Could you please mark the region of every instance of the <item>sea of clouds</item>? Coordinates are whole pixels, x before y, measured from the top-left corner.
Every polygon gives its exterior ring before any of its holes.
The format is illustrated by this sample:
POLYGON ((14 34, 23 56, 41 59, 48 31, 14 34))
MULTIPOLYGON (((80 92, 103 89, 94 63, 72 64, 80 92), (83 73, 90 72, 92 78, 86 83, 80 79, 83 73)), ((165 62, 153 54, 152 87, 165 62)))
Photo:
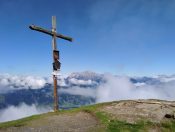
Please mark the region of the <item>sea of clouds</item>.
POLYGON ((142 83, 136 82, 138 83, 133 83, 129 77, 123 76, 114 76, 110 74, 104 75, 106 82, 98 86, 96 94, 97 102, 102 102, 118 100, 137 99, 154 99, 171 100, 175 100, 175 94, 174 96, 175 90, 175 79, 169 78, 169 80, 165 78, 152 78, 158 80, 154 83, 149 83, 149 81, 148 80, 148 84, 143 82, 142 83))
POLYGON ((18 106, 9 106, 8 108, 1 110, 0 111, 0 122, 11 121, 9 120, 14 120, 22 118, 33 115, 38 114, 45 113, 51 111, 52 111, 50 107, 37 107, 37 105, 36 104, 28 105, 24 103, 22 103, 18 106))
POLYGON ((11 90, 26 89, 30 89, 28 88, 35 89, 42 88, 44 87, 46 83, 50 83, 51 82, 51 78, 47 78, 34 76, 21 76, 6 74, 0 74, 0 93, 7 92, 11 90))
MULTIPOLYGON (((76 77, 71 75, 65 78, 60 78, 59 81, 61 86, 66 86, 67 88, 60 89, 60 93, 66 93, 74 95, 79 95, 96 98, 96 103, 103 102, 118 100, 137 99, 154 99, 171 100, 175 100, 175 76, 161 76, 151 77, 147 80, 141 81, 137 81, 133 82, 131 77, 125 76, 118 76, 110 74, 94 74, 94 72, 92 76, 86 76, 85 73, 81 73, 81 76, 77 73, 76 77), (102 81, 99 81, 100 76, 102 81), (98 81, 94 79, 98 78, 98 81), (81 87, 85 85, 87 87, 81 87)), ((4 75, 0 75, 0 93, 8 92, 13 90, 22 89, 37 89, 42 88, 48 83, 52 83, 52 78, 37 77, 31 76, 17 76, 6 74, 2 74, 4 75)), ((17 119, 35 114, 38 114, 50 111, 52 108, 40 108, 35 104, 30 106, 23 103, 19 106, 10 106, 7 108, 0 111, 0 122, 17 119)), ((141 78, 134 77, 135 80, 140 80, 141 78)))
MULTIPOLYGON (((175 95, 172 93, 175 93, 175 76, 160 76, 150 77, 150 80, 146 81, 141 81, 135 82, 131 81, 131 77, 125 76, 118 76, 110 74, 96 74, 96 75, 88 77, 85 76, 87 75, 81 76, 73 76, 71 75, 65 78, 70 78, 66 81, 64 77, 59 79, 59 85, 69 87, 65 89, 60 89, 60 92, 68 93, 73 95, 77 95, 88 96, 96 98, 97 103, 98 102, 103 102, 116 100, 127 99, 138 99, 142 98, 146 99, 153 98, 160 99, 173 100, 175 99, 175 95), (101 82, 99 82, 95 80, 95 76, 101 76, 101 82), (85 87, 80 87, 82 86, 87 86, 85 87)), ((5 74, 1 74, 0 77, 0 93, 8 92, 13 90, 24 89, 38 89, 42 88, 47 84, 51 84, 52 82, 52 78, 39 77, 33 76, 20 76, 5 74)), ((137 80, 136 76, 134 80, 137 80)), ((82 73, 85 74, 87 73, 82 73)))

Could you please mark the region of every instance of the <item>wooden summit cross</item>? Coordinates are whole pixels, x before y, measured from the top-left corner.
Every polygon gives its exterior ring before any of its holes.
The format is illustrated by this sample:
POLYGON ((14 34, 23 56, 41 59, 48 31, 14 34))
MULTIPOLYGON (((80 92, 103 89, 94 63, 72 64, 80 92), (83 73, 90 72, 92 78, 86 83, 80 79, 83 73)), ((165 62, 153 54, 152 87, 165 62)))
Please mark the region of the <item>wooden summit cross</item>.
POLYGON ((67 40, 72 42, 73 39, 70 37, 65 36, 57 33, 56 30, 56 17, 54 16, 52 16, 52 30, 47 30, 40 27, 34 25, 30 25, 29 27, 30 29, 38 31, 49 35, 52 36, 52 40, 53 54, 53 75, 54 91, 54 111, 58 111, 59 110, 58 101, 59 97, 58 99, 57 88, 57 76, 56 71, 57 73, 60 69, 61 63, 59 61, 59 51, 57 49, 56 39, 57 37, 62 39, 67 40))

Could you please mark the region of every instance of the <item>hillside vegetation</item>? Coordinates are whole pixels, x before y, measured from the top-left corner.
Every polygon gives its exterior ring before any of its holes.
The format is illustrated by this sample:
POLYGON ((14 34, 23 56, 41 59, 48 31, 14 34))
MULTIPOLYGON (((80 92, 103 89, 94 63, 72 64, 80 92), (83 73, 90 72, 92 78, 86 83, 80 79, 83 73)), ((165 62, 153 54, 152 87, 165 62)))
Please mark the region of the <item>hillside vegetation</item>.
POLYGON ((106 103, 99 104, 88 106, 83 107, 70 110, 62 110, 58 112, 51 112, 44 114, 36 115, 18 120, 2 123, 0 125, 0 131, 9 132, 23 132, 27 131, 28 132, 32 131, 37 132, 41 131, 43 132, 58 131, 62 131, 91 132, 121 132, 142 132, 146 131, 163 132, 171 132, 175 131, 175 101, 147 100, 126 100, 124 101, 117 101, 106 103))

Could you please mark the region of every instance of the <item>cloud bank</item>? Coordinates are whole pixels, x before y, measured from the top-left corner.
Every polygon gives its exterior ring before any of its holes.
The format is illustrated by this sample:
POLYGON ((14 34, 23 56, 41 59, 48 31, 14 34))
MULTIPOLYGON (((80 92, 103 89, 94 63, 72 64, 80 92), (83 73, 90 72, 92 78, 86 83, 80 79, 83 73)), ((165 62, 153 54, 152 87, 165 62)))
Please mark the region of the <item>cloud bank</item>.
MULTIPOLYGON (((6 74, 0 74, 0 93, 9 92, 11 90, 28 89, 38 89, 42 88, 47 84, 52 84, 52 82, 53 82, 51 77, 49 78, 40 77, 34 76, 21 76, 6 74)), ((73 85, 76 86, 93 86, 97 84, 96 82, 91 79, 79 78, 75 78, 78 76, 73 76, 73 74, 67 78, 67 83, 65 80, 66 78, 62 77, 58 77, 58 85, 62 87, 68 87, 73 85)))
POLYGON ((74 95, 78 95, 95 98, 97 103, 100 102, 104 102, 117 100, 138 99, 155 99, 174 100, 175 98, 175 76, 173 75, 165 76, 167 75, 162 75, 151 77, 133 77, 121 76, 117 76, 110 74, 98 74, 87 72, 89 73, 83 72, 85 73, 75 73, 69 76, 69 83, 76 85, 72 87, 68 87, 67 89, 61 89, 60 92, 66 93, 74 95), (81 85, 85 85, 88 87, 81 87, 81 85), (131 81, 134 79, 136 81, 131 81), (93 87, 90 86, 95 86, 93 87))
POLYGON ((72 77, 69 81, 71 84, 76 85, 86 85, 87 86, 97 84, 93 81, 91 80, 85 80, 73 78, 72 77))
POLYGON ((27 88, 36 89, 41 88, 45 86, 45 84, 49 82, 50 80, 46 78, 41 77, 29 76, 20 76, 5 74, 1 75, 0 76, 0 92, 7 92, 8 90, 21 89, 29 89, 27 88))
POLYGON ((171 100, 175 100, 175 94, 174 96, 175 90, 175 79, 174 81, 173 77, 168 79, 164 78, 158 78, 156 79, 160 81, 159 83, 155 82, 157 83, 135 83, 131 82, 130 78, 128 77, 118 76, 114 76, 110 74, 104 75, 105 83, 101 84, 97 89, 96 96, 96 101, 99 102, 104 102, 118 100, 137 99, 156 99, 171 100))
MULTIPOLYGON (((115 100, 126 99, 150 98, 164 99, 171 100, 175 99, 175 95, 172 93, 175 93, 175 76, 164 76, 166 75, 151 77, 150 78, 146 77, 135 78, 136 82, 131 81, 132 77, 121 76, 117 76, 110 74, 98 74, 90 72, 83 72, 81 73, 74 73, 67 77, 63 78, 63 77, 58 79, 59 83, 58 84, 63 87, 67 87, 65 88, 61 88, 60 91, 62 93, 66 93, 74 95, 79 95, 83 96, 96 98, 97 102, 103 102, 115 100)), ((6 74, 3 75, 0 75, 0 93, 7 92, 10 90, 25 89, 34 89, 43 88, 47 83, 51 84, 53 79, 49 78, 30 76, 17 76, 6 74)))
POLYGON ((26 105, 25 103, 20 104, 22 105, 16 106, 9 106, 8 108, 1 110, 0 111, 0 122, 11 121, 9 120, 14 120, 29 116, 37 114, 45 113, 51 111, 51 108, 47 107, 38 107, 34 104, 33 103, 30 107, 30 105, 26 105))

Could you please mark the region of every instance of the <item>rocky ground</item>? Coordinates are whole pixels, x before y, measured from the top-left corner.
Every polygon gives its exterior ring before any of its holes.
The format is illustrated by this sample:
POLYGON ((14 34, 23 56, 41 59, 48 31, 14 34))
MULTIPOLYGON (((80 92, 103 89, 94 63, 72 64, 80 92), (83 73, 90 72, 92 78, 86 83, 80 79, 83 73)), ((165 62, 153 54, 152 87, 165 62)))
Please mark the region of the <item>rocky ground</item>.
POLYGON ((158 123, 164 120, 171 120, 175 119, 175 101, 170 101, 152 100, 129 100, 131 101, 126 101, 114 102, 109 105, 110 106, 106 106, 101 110, 110 114, 116 119, 129 122, 130 123, 135 123, 140 120, 145 120, 158 123))

